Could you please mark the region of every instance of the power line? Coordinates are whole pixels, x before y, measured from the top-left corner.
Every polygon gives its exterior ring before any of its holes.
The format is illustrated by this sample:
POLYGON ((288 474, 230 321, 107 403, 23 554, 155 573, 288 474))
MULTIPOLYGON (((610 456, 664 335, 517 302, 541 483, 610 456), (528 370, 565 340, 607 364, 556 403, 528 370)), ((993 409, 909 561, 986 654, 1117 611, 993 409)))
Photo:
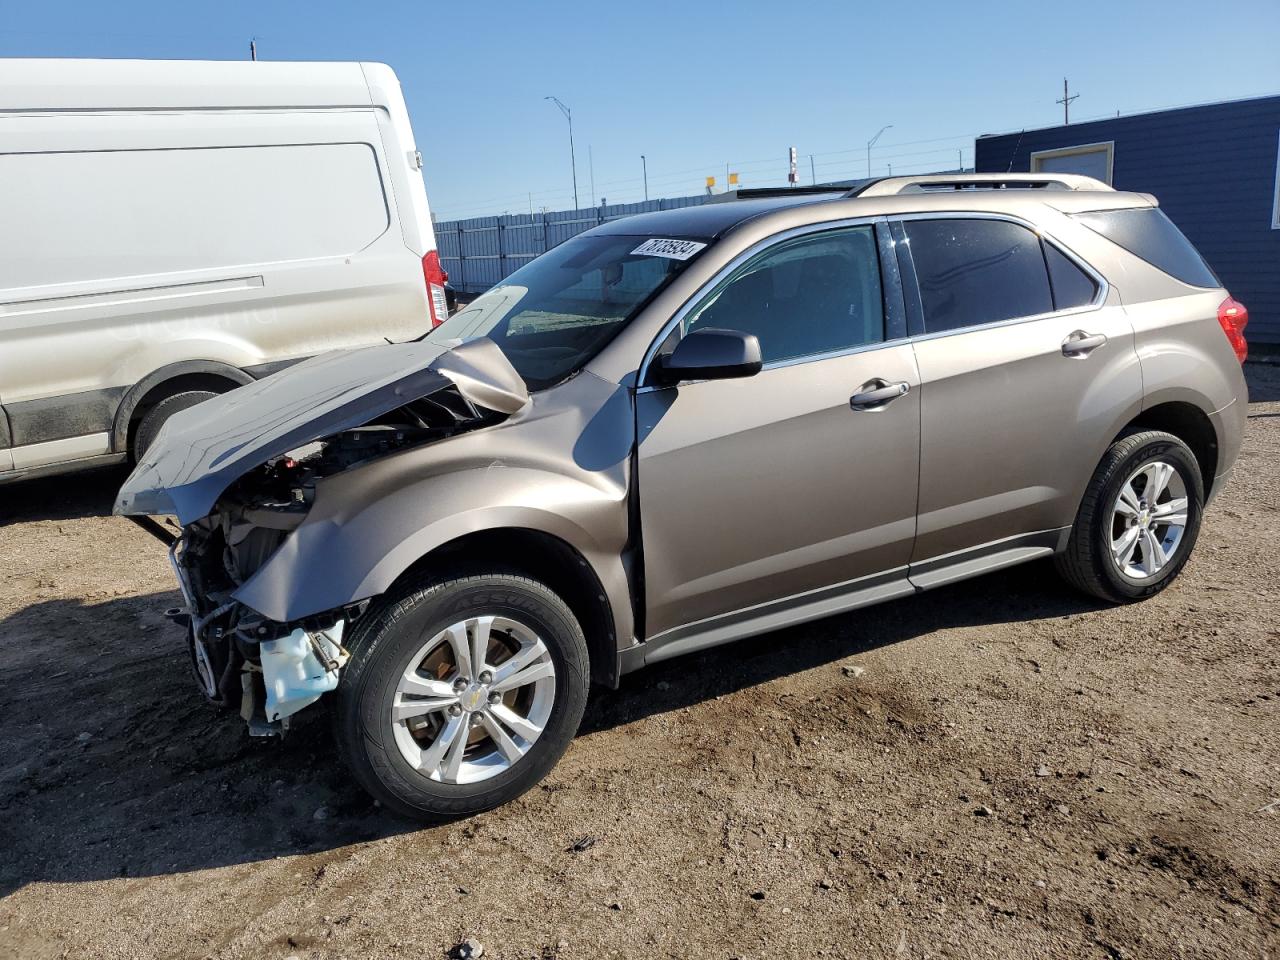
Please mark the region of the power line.
MULTIPOLYGON (((448 205, 435 211, 439 219, 460 219, 472 216, 491 216, 531 197, 550 201, 562 199, 568 204, 571 200, 562 189, 551 188, 496 196, 472 203, 448 205)), ((686 183, 689 196, 698 193, 699 182, 709 169, 719 169, 724 161, 718 161, 649 175, 648 182, 651 197, 656 188, 671 187, 686 183)), ((729 165, 739 172, 763 166, 776 165, 779 172, 775 175, 752 173, 749 179, 762 184, 786 182, 785 163, 781 156, 752 160, 729 161, 729 165)), ((851 175, 831 179, 855 179, 866 174, 858 174, 847 161, 822 159, 866 152, 864 146, 845 150, 813 151, 811 169, 843 166, 851 175)), ((633 188, 638 195, 643 189, 644 178, 632 176, 600 181, 596 184, 604 193, 633 188)), ((952 148, 940 147, 936 149, 887 153, 877 151, 876 160, 884 162, 915 157, 948 154, 952 148)), ((955 135, 885 144, 881 150, 890 150, 896 147, 952 142, 962 140, 972 143, 974 135, 955 135)), ((908 172, 923 164, 907 164, 899 169, 908 172)), ((593 205, 599 200, 593 197, 593 205)))
MULTIPOLYGON (((561 190, 546 189, 488 198, 480 201, 451 204, 444 208, 452 214, 446 218, 438 209, 436 214, 442 219, 492 215, 489 211, 532 197, 552 200, 558 198, 571 202, 561 190)), ((653 188, 688 181, 688 195, 699 193, 700 179, 709 170, 718 170, 724 161, 719 160, 680 170, 650 175, 649 180, 652 195, 653 188)), ((1077 124, 1113 118, 1118 115, 1129 116, 1203 105, 1205 101, 1170 103, 1092 115, 1077 119, 1077 124)), ((978 137, 973 134, 960 134, 881 144, 881 150, 938 143, 953 143, 962 139, 971 145, 978 137)), ((824 151, 813 151, 814 165, 828 171, 840 165, 838 160, 822 159, 852 154, 865 154, 865 145, 824 151)), ((761 183, 785 182, 784 162, 779 158, 730 162, 733 167, 746 168, 778 163, 780 173, 775 177, 753 173, 751 180, 761 183)), ((624 189, 632 186, 639 196, 643 182, 642 177, 627 177, 602 182, 599 186, 624 189)), ((916 151, 888 154, 877 152, 877 159, 884 161, 946 153, 948 149, 940 148, 935 151, 916 151)), ((990 136, 1008 135, 1053 125, 1040 122, 1033 122, 991 131, 990 136)), ((925 162, 897 165, 897 172, 915 172, 915 168, 932 165, 925 162)), ((856 179, 859 175, 851 161, 845 169, 852 174, 846 177, 823 174, 831 179, 856 179)), ((1252 99, 1270 94, 1264 92, 1214 102, 1229 102, 1252 99)), ((1068 86, 1063 93, 1072 101, 1079 95, 1070 93, 1068 86)), ((1029 100, 1025 108, 1033 109, 1029 100)), ((1064 120, 1068 117, 1064 104, 1064 120)))

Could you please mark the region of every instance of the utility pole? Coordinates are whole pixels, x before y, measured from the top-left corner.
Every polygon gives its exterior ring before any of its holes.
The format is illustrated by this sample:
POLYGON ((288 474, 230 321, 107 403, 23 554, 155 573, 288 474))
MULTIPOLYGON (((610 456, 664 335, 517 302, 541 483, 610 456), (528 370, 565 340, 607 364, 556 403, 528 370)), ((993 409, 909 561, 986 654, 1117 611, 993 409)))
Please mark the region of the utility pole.
POLYGON ((644 200, 647 202, 649 198, 647 183, 647 160, 645 155, 641 155, 644 187, 644 200))
POLYGON ((571 151, 571 164, 573 185, 574 205, 575 210, 579 208, 578 193, 576 178, 576 155, 574 149, 573 131, 571 111, 564 103, 554 96, 546 96, 543 100, 550 100, 559 108, 566 118, 569 128, 569 139, 571 151))
POLYGON ((811 169, 811 185, 816 185, 816 174, 814 162, 814 155, 809 153, 809 157, 811 169))
POLYGON ((251 38, 250 45, 251 61, 257 61, 256 52, 256 38, 251 38))
POLYGON ((1064 91, 1063 98, 1054 102, 1064 105, 1064 125, 1069 125, 1069 106, 1071 102, 1078 98, 1079 94, 1069 95, 1068 80, 1064 76, 1063 87, 1064 91))
POLYGON ((871 150, 874 145, 886 130, 890 129, 894 126, 890 124, 881 128, 877 134, 867 142, 867 174, 868 180, 871 176, 871 150))

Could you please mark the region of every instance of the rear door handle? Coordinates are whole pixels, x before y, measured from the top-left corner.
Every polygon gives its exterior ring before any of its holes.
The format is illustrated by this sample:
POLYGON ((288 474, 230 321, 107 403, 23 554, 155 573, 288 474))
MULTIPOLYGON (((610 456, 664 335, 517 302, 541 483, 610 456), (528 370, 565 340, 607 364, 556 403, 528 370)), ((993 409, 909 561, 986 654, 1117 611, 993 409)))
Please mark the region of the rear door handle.
POLYGON ((893 400, 908 393, 911 385, 905 381, 892 383, 878 378, 862 385, 858 392, 850 398, 850 408, 856 411, 880 409, 893 400))
POLYGON ((1064 356, 1075 358, 1081 358, 1085 357, 1094 350, 1104 345, 1108 338, 1103 334, 1091 334, 1083 330, 1077 330, 1069 334, 1062 344, 1062 352, 1064 356))

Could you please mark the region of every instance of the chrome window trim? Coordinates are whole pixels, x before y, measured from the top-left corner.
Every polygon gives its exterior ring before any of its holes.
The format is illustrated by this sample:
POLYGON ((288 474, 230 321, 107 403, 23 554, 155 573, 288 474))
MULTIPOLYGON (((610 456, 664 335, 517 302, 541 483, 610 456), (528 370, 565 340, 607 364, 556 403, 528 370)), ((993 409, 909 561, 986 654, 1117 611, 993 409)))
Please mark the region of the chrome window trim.
POLYGON ((762 371, 793 366, 803 363, 815 362, 843 357, 905 344, 910 341, 910 337, 899 337, 859 345, 842 350, 825 352, 818 354, 809 354, 798 357, 775 360, 762 365, 762 371))
MULTIPOLYGON (((663 326, 646 351, 638 372, 636 393, 667 388, 671 385, 645 383, 658 350, 672 331, 715 287, 746 261, 772 246, 800 236, 849 227, 921 220, 958 219, 986 219, 1010 222, 1028 229, 1041 241, 1050 244, 1094 280, 1097 290, 1094 300, 1086 305, 947 330, 883 340, 838 351, 773 361, 762 366, 762 371, 826 360, 879 349, 1049 319, 1091 313, 1104 307, 1112 289, 1107 279, 1090 264, 1056 238, 1031 221, 1003 212, 974 210, 925 212, 852 218, 810 224, 789 229, 762 239, 735 257, 689 297, 663 326)), ((704 381, 685 381, 686 385, 704 381)))

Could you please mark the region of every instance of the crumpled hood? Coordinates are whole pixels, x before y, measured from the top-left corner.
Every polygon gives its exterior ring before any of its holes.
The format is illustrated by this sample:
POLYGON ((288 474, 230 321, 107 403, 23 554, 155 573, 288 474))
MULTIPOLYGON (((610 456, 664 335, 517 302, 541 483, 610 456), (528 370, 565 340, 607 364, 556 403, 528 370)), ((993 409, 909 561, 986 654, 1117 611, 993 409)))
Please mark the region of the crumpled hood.
POLYGON ((291 450, 340 431, 364 425, 377 416, 452 385, 471 403, 504 414, 516 413, 530 401, 523 381, 494 342, 482 337, 453 347, 423 341, 328 353, 297 364, 264 379, 236 389, 171 416, 121 489, 114 507, 115 514, 175 514, 184 526, 209 514, 220 495, 244 473, 291 450))

